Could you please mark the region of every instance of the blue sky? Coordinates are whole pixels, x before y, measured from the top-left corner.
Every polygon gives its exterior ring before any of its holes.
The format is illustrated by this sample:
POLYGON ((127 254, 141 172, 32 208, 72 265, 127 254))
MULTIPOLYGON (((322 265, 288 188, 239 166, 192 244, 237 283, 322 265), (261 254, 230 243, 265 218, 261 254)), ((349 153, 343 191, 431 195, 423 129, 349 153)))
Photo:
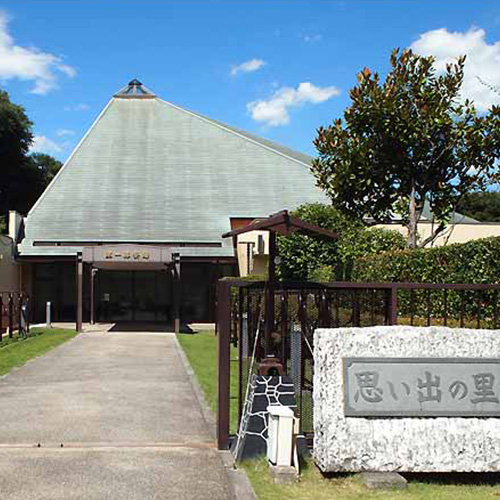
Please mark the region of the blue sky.
POLYGON ((340 116, 349 103, 348 90, 356 83, 356 73, 365 66, 383 73, 387 70, 389 54, 394 47, 412 46, 421 53, 434 53, 437 57, 437 70, 459 53, 469 53, 464 90, 483 110, 500 98, 479 82, 477 76, 491 85, 500 87, 500 2, 461 0, 418 1, 256 0, 251 1, 55 0, 8 0, 0 3, 0 87, 9 92, 13 101, 23 105, 34 124, 37 148, 64 160, 114 93, 133 78, 138 78, 163 99, 284 144, 303 152, 314 154, 313 140, 316 128, 340 116))

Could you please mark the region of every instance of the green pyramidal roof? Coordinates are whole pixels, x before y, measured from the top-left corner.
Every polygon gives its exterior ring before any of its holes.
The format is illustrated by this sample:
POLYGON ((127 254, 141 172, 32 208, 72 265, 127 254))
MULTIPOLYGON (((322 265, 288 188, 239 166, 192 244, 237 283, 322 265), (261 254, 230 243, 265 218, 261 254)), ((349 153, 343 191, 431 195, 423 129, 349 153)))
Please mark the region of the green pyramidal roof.
POLYGON ((283 209, 292 209, 305 202, 327 201, 316 185, 309 169, 310 157, 186 110, 158 98, 137 80, 133 80, 113 97, 25 219, 25 237, 19 248, 21 255, 55 255, 73 253, 89 242, 133 242, 203 245, 222 245, 222 248, 202 248, 197 254, 232 255, 231 242, 222 239, 220 235, 230 230, 230 217, 263 217, 283 209), (59 247, 50 247, 50 243, 64 243, 59 247))

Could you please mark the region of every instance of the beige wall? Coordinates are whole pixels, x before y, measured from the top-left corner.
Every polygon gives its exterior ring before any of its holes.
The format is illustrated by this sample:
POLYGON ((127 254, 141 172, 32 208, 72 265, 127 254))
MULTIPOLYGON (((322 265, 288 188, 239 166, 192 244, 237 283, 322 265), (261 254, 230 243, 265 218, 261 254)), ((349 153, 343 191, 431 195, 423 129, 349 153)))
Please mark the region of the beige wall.
POLYGON ((14 261, 14 245, 12 239, 7 236, 0 235, 0 291, 20 291, 19 287, 20 265, 14 261))
MULTIPOLYGON (((494 236, 500 236, 500 223, 491 223, 487 224, 461 224, 451 225, 446 228, 444 232, 439 235, 437 239, 433 242, 432 246, 441 246, 454 243, 463 243, 472 240, 494 236)), ((418 232, 421 241, 429 236, 436 226, 426 222, 422 222, 418 224, 418 232)), ((406 237, 407 233, 406 227, 396 224, 375 225, 379 228, 397 230, 406 237)), ((429 248, 431 245, 427 245, 429 248)))
MULTIPOLYGON (((246 276, 250 274, 258 275, 267 274, 268 254, 268 243, 269 239, 267 231, 252 231, 238 236, 238 246, 237 253, 239 270, 240 276, 246 276), (264 254, 257 254, 258 242, 259 234, 264 238, 264 254), (247 255, 247 243, 253 243, 253 257, 251 257, 249 266, 247 255)), ((450 225, 432 244, 427 246, 442 246, 446 244, 459 243, 463 243, 472 240, 494 236, 500 236, 500 223, 491 223, 489 224, 462 224, 450 225)), ((427 238, 435 228, 431 223, 421 222, 418 226, 418 232, 421 241, 427 238)), ((407 237, 407 229, 403 225, 395 224, 376 225, 375 227, 393 230, 396 230, 407 237)))
POLYGON ((267 274, 267 257, 269 249, 269 233, 266 231, 250 231, 250 232, 239 235, 237 239, 237 256, 240 276, 246 276, 249 274, 267 274), (262 255, 258 255, 258 244, 259 236, 263 237, 264 245, 264 251, 262 255), (250 244, 250 263, 248 260, 248 244, 250 244))

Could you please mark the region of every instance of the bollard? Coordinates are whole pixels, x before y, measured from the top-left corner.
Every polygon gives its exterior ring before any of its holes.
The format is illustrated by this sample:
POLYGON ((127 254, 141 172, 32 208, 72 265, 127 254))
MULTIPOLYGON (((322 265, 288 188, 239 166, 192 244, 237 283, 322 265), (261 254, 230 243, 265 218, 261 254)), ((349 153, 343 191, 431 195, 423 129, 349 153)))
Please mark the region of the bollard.
POLYGON ((12 293, 9 293, 8 314, 9 327, 9 331, 8 335, 11 340, 13 337, 13 306, 14 298, 12 293))
POLYGON ((46 304, 46 326, 47 328, 51 328, 51 303, 49 300, 46 304))
POLYGON ((21 314, 20 315, 19 330, 19 334, 25 337, 27 337, 28 333, 27 322, 27 306, 28 305, 24 304, 20 307, 21 314))

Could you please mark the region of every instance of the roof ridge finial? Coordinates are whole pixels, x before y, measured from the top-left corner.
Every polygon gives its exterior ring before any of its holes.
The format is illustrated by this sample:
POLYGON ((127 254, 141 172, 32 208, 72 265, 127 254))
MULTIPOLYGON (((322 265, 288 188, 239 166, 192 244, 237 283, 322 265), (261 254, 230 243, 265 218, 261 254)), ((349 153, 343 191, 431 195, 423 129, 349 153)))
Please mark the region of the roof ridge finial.
POLYGON ((114 95, 114 97, 123 98, 152 98, 156 97, 155 94, 145 87, 138 79, 134 78, 123 88, 119 92, 114 95))

